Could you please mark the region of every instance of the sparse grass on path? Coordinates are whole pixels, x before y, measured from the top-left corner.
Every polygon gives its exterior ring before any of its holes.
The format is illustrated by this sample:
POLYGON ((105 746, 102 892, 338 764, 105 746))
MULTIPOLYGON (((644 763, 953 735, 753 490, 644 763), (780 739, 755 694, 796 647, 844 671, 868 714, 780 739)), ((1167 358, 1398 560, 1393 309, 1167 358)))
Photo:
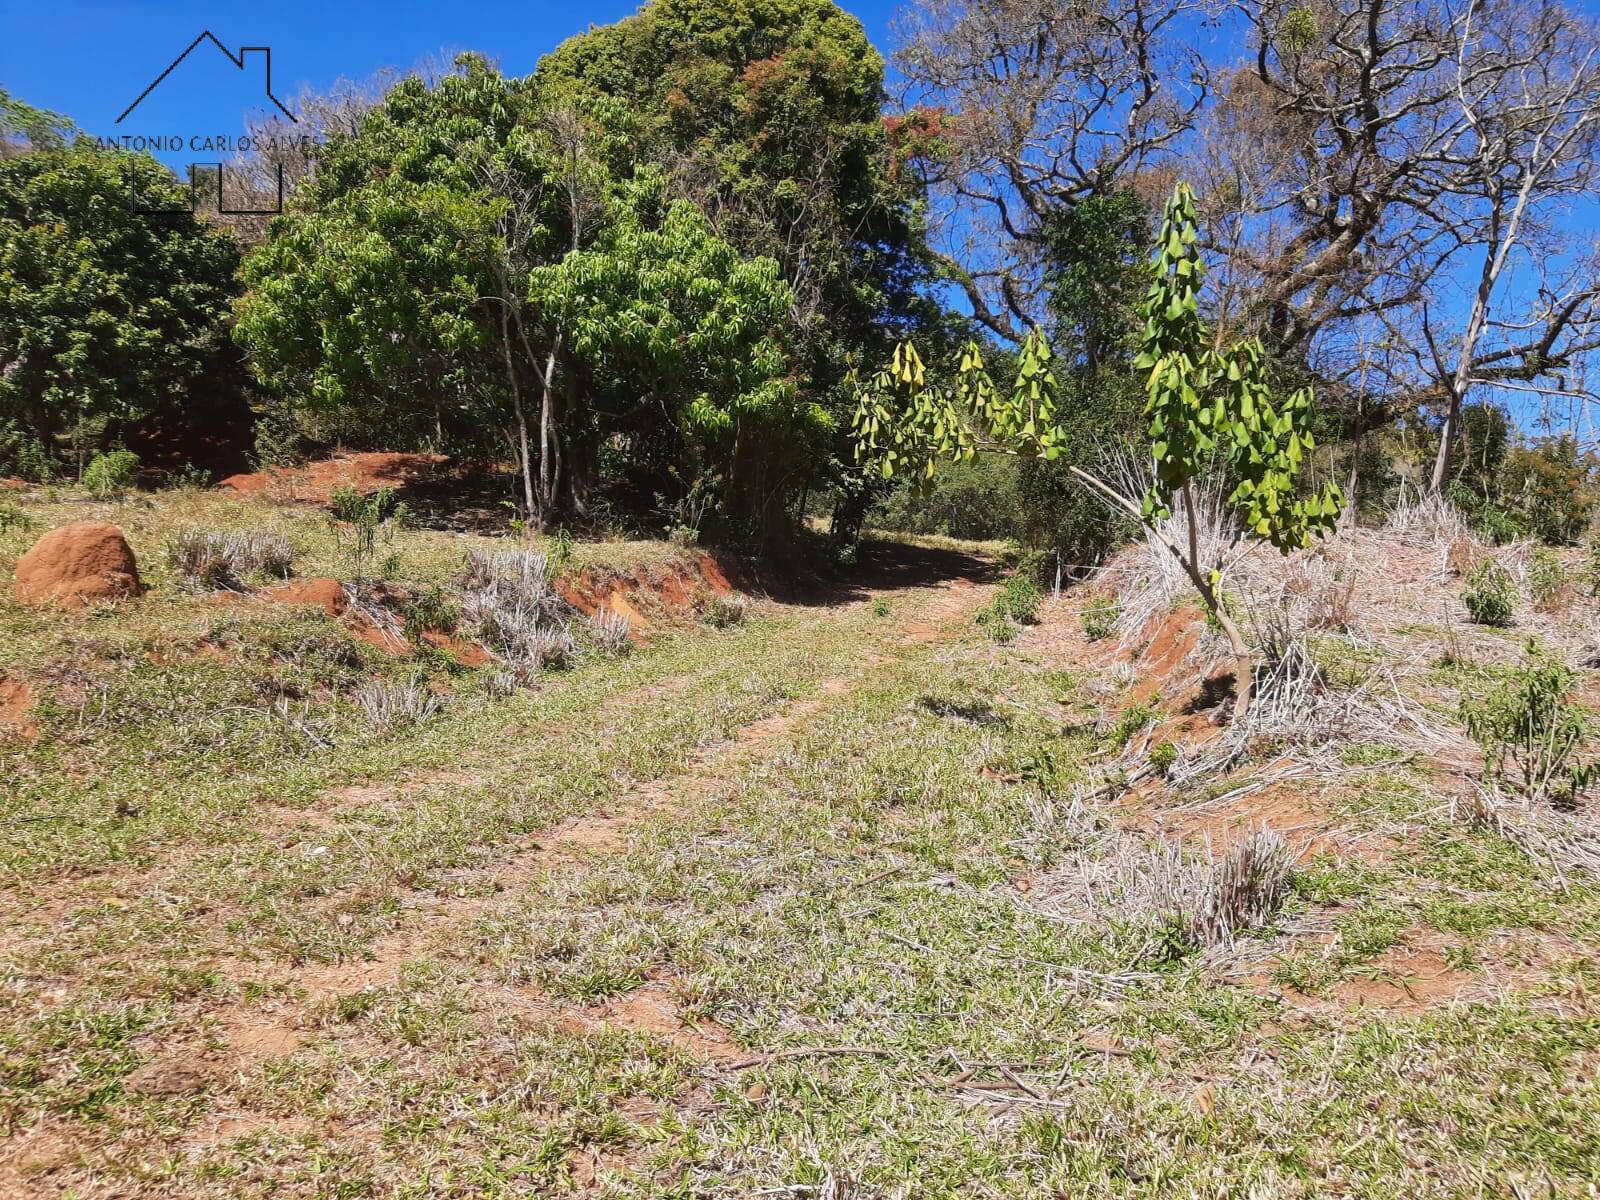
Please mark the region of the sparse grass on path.
POLYGON ((1406 829, 1406 854, 1303 860, 1287 909, 1230 955, 1138 959, 1117 920, 1041 903, 1127 814, 1069 811, 1061 799, 1105 746, 1081 717, 1097 703, 1082 676, 1054 668, 1028 635, 998 648, 971 623, 992 592, 947 552, 868 561, 867 582, 830 605, 767 605, 743 627, 674 635, 644 654, 547 678, 536 691, 497 701, 464 685, 440 718, 408 734, 262 741, 258 715, 213 711, 237 671, 188 656, 167 667, 128 659, 117 693, 157 707, 121 724, 87 702, 77 737, 4 747, 22 802, 6 826, 5 959, 0 1015, 1 1194, 76 1196, 1308 1196, 1585 1195, 1600 1171, 1595 891, 1559 888, 1508 843, 1454 824, 1423 774, 1381 756, 1327 808, 1330 822, 1383 836, 1406 829), (1426 952, 1440 959, 1421 976, 1395 964, 1426 952))

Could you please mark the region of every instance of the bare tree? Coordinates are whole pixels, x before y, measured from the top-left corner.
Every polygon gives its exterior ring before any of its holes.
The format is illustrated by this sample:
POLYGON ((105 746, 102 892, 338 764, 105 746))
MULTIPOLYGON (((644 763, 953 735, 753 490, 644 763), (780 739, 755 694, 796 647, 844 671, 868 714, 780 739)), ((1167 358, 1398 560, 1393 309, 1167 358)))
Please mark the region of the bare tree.
POLYGON ((1451 365, 1430 335, 1430 355, 1440 376, 1448 379, 1445 419, 1429 487, 1439 493, 1448 479, 1463 402, 1473 383, 1534 386, 1567 364, 1573 355, 1600 345, 1600 277, 1591 261, 1583 262, 1558 293, 1541 286, 1536 312, 1513 321, 1494 319, 1498 290, 1518 252, 1542 254, 1532 265, 1542 274, 1558 239, 1540 236, 1544 208, 1595 192, 1595 153, 1600 147, 1600 48, 1591 29, 1554 7, 1527 14, 1521 29, 1487 26, 1478 0, 1470 0, 1461 21, 1462 44, 1457 67, 1459 109, 1470 130, 1454 191, 1463 198, 1481 258, 1463 331, 1455 343, 1451 365), (1473 63, 1487 52, 1518 63, 1495 77, 1473 71, 1473 63), (1485 352, 1479 348, 1495 332, 1514 335, 1485 352))
POLYGON ((919 160, 933 192, 943 200, 937 256, 948 278, 962 288, 978 321, 1012 342, 1042 315, 1044 254, 1051 212, 1133 183, 1140 173, 1172 159, 1206 100, 1209 69, 1180 33, 1180 19, 1198 14, 1199 0, 925 0, 904 18, 896 60, 907 82, 901 102, 906 108, 939 112, 942 153, 919 160))

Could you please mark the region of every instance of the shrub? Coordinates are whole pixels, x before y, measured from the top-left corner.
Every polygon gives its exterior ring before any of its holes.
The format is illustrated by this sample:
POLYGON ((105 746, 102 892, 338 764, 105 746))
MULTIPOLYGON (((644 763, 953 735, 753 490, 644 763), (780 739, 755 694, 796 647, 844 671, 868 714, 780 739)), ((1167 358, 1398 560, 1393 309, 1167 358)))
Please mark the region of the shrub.
POLYGON ((1533 606, 1536 611, 1549 613, 1559 611, 1567 607, 1572 597, 1571 582, 1563 564, 1558 556, 1549 550, 1540 550, 1534 554, 1530 562, 1527 575, 1528 587, 1533 606))
POLYGON ((138 456, 131 451, 120 449, 96 455, 84 470, 81 481, 84 487, 100 498, 104 499, 121 493, 132 487, 137 478, 140 464, 138 456))
POLYGON ((412 597, 400 606, 408 633, 436 632, 445 633, 452 632, 460 622, 460 608, 450 600, 439 586, 435 586, 412 597))
POLYGON ((995 603, 996 611, 1002 611, 1019 624, 1037 624, 1038 611, 1043 598, 1041 590, 1031 574, 1020 571, 1007 578, 995 603))
POLYGON ((887 618, 891 613, 891 604, 886 598, 880 597, 873 601, 872 607, 872 611, 875 616, 879 618, 887 618))
POLYGON ((1591 597, 1600 598, 1600 536, 1590 543, 1585 571, 1586 579, 1586 590, 1591 597))
POLYGON ((242 590, 249 576, 285 579, 290 573, 294 553, 291 545, 282 535, 268 531, 229 532, 180 529, 173 534, 167 543, 167 558, 170 566, 188 586, 206 589, 242 590))
POLYGON ((31 517, 19 506, 8 500, 0 499, 0 535, 14 530, 26 531, 32 528, 33 522, 31 517))
POLYGON ((1576 678, 1571 668, 1530 653, 1529 662, 1484 694, 1462 700, 1462 716, 1470 735, 1478 742, 1485 756, 1485 778, 1492 788, 1513 788, 1532 801, 1548 801, 1560 807, 1572 807, 1600 775, 1600 761, 1583 761, 1580 756, 1596 733, 1594 718, 1570 698, 1576 678))
MULTIPOLYGON (((392 488, 383 488, 367 496, 349 487, 341 487, 330 494, 331 516, 340 541, 351 555, 353 574, 358 585, 363 581, 379 543, 390 544, 396 531, 404 527, 409 519, 409 508, 398 500, 392 488)), ((393 573, 393 555, 382 565, 383 574, 393 573)))
POLYGON ((1514 586, 1510 574, 1494 559, 1484 559, 1469 574, 1463 600, 1473 621, 1478 624, 1494 627, 1505 627, 1511 624, 1514 606, 1514 586))
POLYGON ((579 650, 566 623, 567 607, 549 582, 549 559, 541 553, 520 550, 492 554, 476 551, 469 553, 463 575, 462 618, 474 626, 483 645, 498 656, 516 666, 537 670, 563 668, 575 662, 579 650))
POLYGON ((1091 641, 1103 640, 1112 634, 1121 611, 1120 606, 1110 597, 1102 595, 1095 597, 1080 613, 1084 635, 1091 641))

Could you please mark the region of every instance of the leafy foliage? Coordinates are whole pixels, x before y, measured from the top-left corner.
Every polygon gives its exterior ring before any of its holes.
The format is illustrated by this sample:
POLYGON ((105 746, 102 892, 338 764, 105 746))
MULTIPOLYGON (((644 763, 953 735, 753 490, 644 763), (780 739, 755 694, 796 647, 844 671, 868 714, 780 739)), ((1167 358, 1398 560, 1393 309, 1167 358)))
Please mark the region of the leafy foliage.
POLYGON ((116 449, 95 456, 84 470, 81 481, 86 488, 99 498, 105 499, 125 491, 132 487, 137 479, 140 463, 137 455, 125 449, 116 449))
POLYGON ((1474 567, 1468 577, 1463 596, 1463 601, 1473 621, 1490 627, 1505 627, 1511 624, 1514 610, 1515 594, 1514 582, 1507 570, 1492 558, 1485 558, 1474 567))
POLYGON ((37 476, 64 445, 81 467, 90 455, 148 415, 180 404, 226 348, 223 321, 234 293, 237 252, 229 237, 204 227, 187 209, 187 193, 166 169, 147 156, 100 150, 82 139, 73 145, 0 158, 0 432, 0 450, 12 460, 0 464, 37 476), (177 210, 157 217, 137 210, 152 208, 177 210))
POLYGON ((1511 787, 1533 801, 1547 801, 1561 807, 1571 807, 1600 777, 1600 761, 1583 758, 1596 734, 1594 719, 1570 697, 1577 678, 1567 665, 1530 653, 1528 662, 1484 694, 1462 700, 1462 715, 1469 732, 1484 750, 1487 781, 1494 787, 1511 787))

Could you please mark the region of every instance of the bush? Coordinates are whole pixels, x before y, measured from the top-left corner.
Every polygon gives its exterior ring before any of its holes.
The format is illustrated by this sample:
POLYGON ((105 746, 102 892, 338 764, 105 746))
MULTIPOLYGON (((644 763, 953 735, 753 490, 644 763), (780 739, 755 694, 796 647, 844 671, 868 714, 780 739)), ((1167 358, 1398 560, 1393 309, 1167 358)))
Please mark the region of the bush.
POLYGON ((1484 751, 1486 780, 1492 788, 1513 788, 1532 801, 1546 801, 1570 809, 1600 775, 1600 761, 1583 761, 1579 756, 1595 736, 1595 721, 1584 708, 1570 699, 1577 676, 1568 666, 1531 654, 1527 664, 1484 695, 1462 700, 1462 716, 1469 733, 1484 751))
POLYGON ((366 724, 375 732, 385 732, 418 724, 436 715, 443 705, 443 698, 429 689, 425 681, 418 677, 406 683, 371 681, 360 686, 355 693, 355 701, 366 724))
POLYGON ((253 575, 279 579, 289 577, 294 549, 283 536, 269 531, 228 532, 180 529, 173 534, 167 545, 167 558, 170 566, 188 585, 209 590, 242 590, 247 579, 253 575))
POLYGON ((102 500, 130 489, 137 479, 140 463, 138 456, 131 451, 120 449, 96 455, 84 470, 81 481, 84 487, 102 500))
POLYGON ((1018 466, 1014 459, 985 456, 972 461, 942 466, 925 486, 902 485, 877 504, 868 515, 868 524, 876 528, 914 534, 934 534, 974 540, 993 540, 1018 536, 1023 519, 1017 492, 1018 466))
POLYGON ((1120 606, 1108 596, 1096 596, 1080 613, 1084 635, 1091 641, 1103 640, 1111 635, 1121 611, 1120 606))
POLYGON ((1589 546, 1588 557, 1585 570, 1586 580, 1586 590, 1591 597, 1600 598, 1600 537, 1596 537, 1589 546))
POLYGON ((33 523, 31 517, 19 506, 8 500, 0 499, 0 535, 14 530, 27 531, 32 528, 33 523))
POLYGON ((1511 624, 1514 607, 1514 586, 1511 575, 1494 559, 1484 559, 1470 572, 1463 600, 1474 623, 1492 627, 1505 627, 1511 624))
POLYGON ((1559 611, 1567 607, 1572 597, 1571 581, 1559 557, 1548 550, 1540 550, 1533 555, 1528 568, 1527 581, 1532 604, 1536 611, 1549 613, 1559 611))
POLYGON ((1041 589, 1030 574, 1020 571, 1007 578, 993 605, 996 614, 1002 614, 1019 624, 1033 624, 1037 622, 1038 611, 1043 598, 1041 589))
POLYGON ((407 632, 413 635, 424 632, 451 633, 460 621, 460 609, 445 594, 441 588, 436 585, 410 598, 401 607, 407 632))

